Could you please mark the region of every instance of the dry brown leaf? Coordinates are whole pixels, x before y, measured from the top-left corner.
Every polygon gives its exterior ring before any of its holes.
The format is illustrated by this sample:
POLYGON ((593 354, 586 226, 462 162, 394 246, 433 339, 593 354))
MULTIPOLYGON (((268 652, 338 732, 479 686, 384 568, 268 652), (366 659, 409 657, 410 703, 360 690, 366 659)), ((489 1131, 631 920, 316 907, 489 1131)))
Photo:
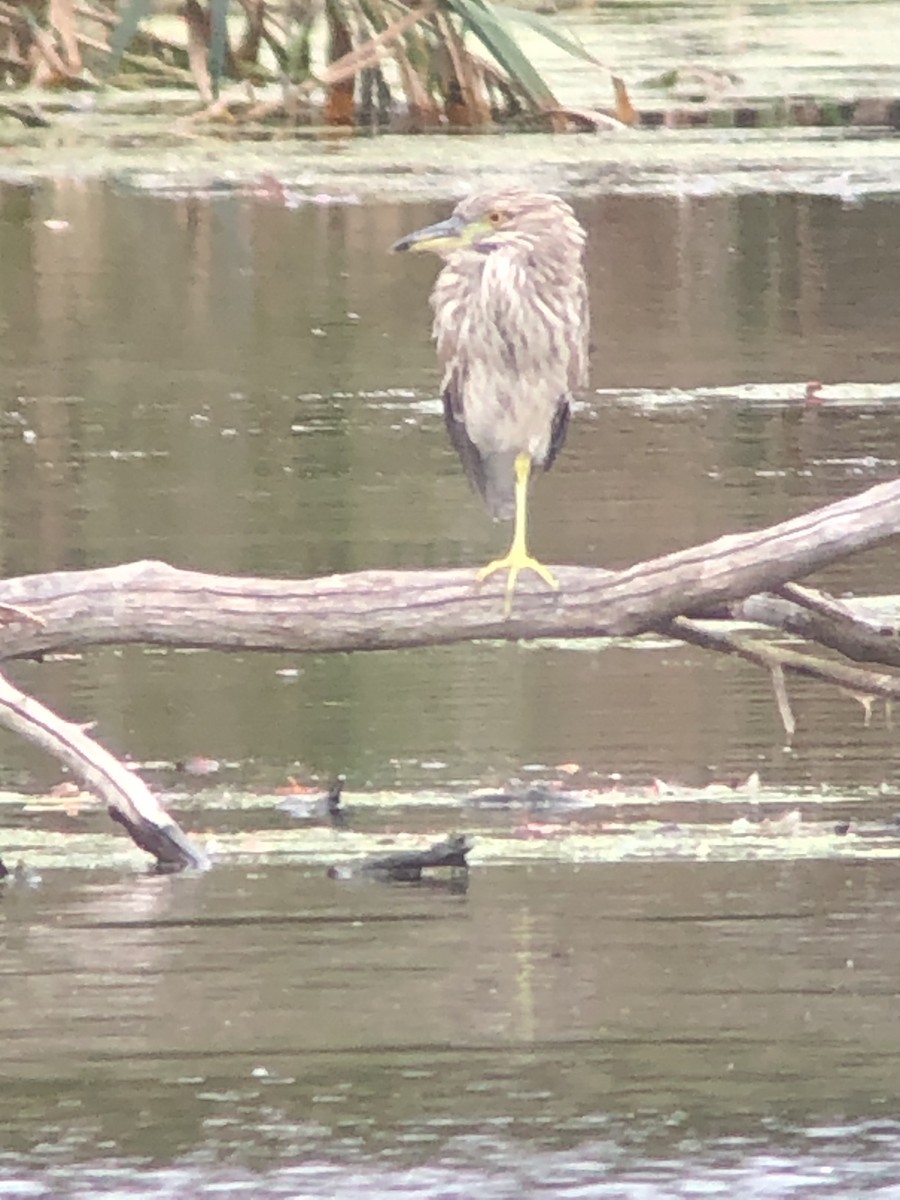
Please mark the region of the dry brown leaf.
POLYGON ((68 81, 73 76, 55 48, 52 39, 42 30, 32 29, 32 44, 30 57, 32 65, 32 77, 31 82, 37 86, 54 86, 68 81))
POLYGON ((310 794, 321 790, 320 787, 301 784, 293 776, 287 776, 288 781, 286 785, 277 786, 274 790, 274 794, 279 795, 287 795, 310 794))
POLYGON ((439 12, 436 16, 436 25, 441 36, 439 66, 443 68, 442 88, 445 98, 445 110, 449 123, 460 127, 479 128, 491 123, 490 107, 485 92, 482 75, 475 60, 468 52, 457 30, 444 14, 439 12))
MULTIPOLYGON (((354 97, 357 71, 353 71, 342 78, 331 83, 328 87, 325 106, 325 120, 328 125, 349 126, 355 124, 355 112, 354 97)), ((347 58, 354 52, 352 33, 347 23, 339 18, 333 7, 327 9, 327 19, 329 36, 328 55, 328 66, 347 58)))
POLYGON ((631 102, 625 82, 620 77, 613 75, 612 81, 615 98, 615 116, 619 121, 628 126, 634 126, 638 120, 638 114, 631 102))
POLYGON ((316 78, 305 82, 301 87, 308 90, 320 85, 327 86, 353 76, 364 67, 374 65, 393 42, 414 25, 430 17, 434 10, 434 6, 431 0, 427 0, 422 6, 408 12, 380 33, 327 67, 316 78))
POLYGON ((67 65, 72 73, 77 74, 82 71, 82 61, 78 41, 76 20, 73 0, 51 0, 49 11, 50 23, 57 32, 64 48, 67 65))
POLYGON ((67 799, 71 799, 79 796, 82 790, 80 786, 73 781, 63 781, 50 788, 48 795, 54 798, 67 799))

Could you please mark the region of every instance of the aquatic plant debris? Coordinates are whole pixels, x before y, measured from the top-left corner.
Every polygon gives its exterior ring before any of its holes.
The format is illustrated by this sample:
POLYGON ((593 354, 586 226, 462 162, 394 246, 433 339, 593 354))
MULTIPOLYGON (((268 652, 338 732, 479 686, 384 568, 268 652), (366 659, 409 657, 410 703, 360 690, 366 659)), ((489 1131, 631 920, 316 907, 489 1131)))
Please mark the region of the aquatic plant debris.
MULTIPOLYGON (((169 806, 215 863, 259 864, 292 862, 323 867, 424 850, 462 828, 473 846, 467 860, 474 869, 538 861, 568 863, 618 863, 660 861, 726 861, 818 859, 864 860, 900 857, 900 824, 894 815, 900 804, 890 789, 849 791, 766 789, 754 774, 744 780, 696 788, 656 780, 643 787, 565 788, 559 804, 536 807, 523 802, 482 808, 461 792, 344 792, 353 819, 346 828, 296 822, 277 808, 280 796, 214 788, 169 798, 169 806)), ((38 872, 53 869, 146 869, 146 858, 126 839, 112 832, 100 807, 68 815, 19 792, 0 793, 0 809, 5 815, 0 853, 7 863, 21 861, 38 872), (9 817, 29 810, 27 826, 9 817)))

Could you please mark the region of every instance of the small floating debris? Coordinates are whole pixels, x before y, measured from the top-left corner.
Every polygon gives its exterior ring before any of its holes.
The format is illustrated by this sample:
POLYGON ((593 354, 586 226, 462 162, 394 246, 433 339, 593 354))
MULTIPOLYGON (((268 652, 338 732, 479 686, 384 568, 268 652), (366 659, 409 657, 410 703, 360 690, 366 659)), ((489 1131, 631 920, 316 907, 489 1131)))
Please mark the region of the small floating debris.
POLYGON ((842 836, 850 834, 867 839, 888 839, 895 840, 900 839, 900 813, 896 813, 886 821, 859 821, 847 820, 836 823, 834 827, 835 834, 842 836))
POLYGON ((82 792, 80 785, 71 780, 63 780, 51 787, 48 794, 50 797, 60 799, 71 799, 79 797, 82 792))
POLYGON ((511 787, 503 790, 485 789, 474 792, 464 800, 464 804, 481 809, 498 809, 502 810, 523 808, 531 811, 578 806, 584 803, 582 795, 551 785, 532 785, 526 788, 511 787))
POLYGON ((854 381, 832 381, 827 383, 817 380, 798 382, 748 382, 731 386, 709 386, 686 389, 608 388, 595 390, 593 408, 598 404, 653 409, 668 407, 693 408, 732 403, 745 404, 762 407, 818 407, 826 403, 829 407, 880 407, 900 401, 900 381, 873 384, 854 381))
POLYGON ((42 881, 39 873, 29 868, 20 860, 11 872, 0 857, 0 882, 7 882, 11 885, 18 884, 30 887, 37 887, 42 881))
POLYGON ((473 844, 470 838, 463 834, 455 834, 423 850, 401 851, 368 859, 358 866, 333 866, 328 869, 328 877, 335 879, 346 879, 361 875, 389 882, 421 882, 423 870, 449 868, 453 874, 468 874, 467 856, 473 844))
POLYGON ((803 823, 801 810, 796 808, 771 816, 764 816, 757 820, 752 820, 746 817, 740 817, 731 822, 730 831, 735 834, 759 834, 772 837, 793 837, 801 833, 803 823))
POLYGON ((825 402, 825 398, 821 394, 821 390, 824 386, 821 381, 811 381, 807 383, 804 395, 804 404, 807 406, 818 406, 825 402))
POLYGON ((730 793, 745 793, 754 797, 760 792, 761 780, 759 772, 755 771, 745 778, 737 777, 712 782, 702 787, 691 787, 655 777, 647 791, 651 796, 662 797, 694 797, 698 798, 724 796, 730 793))
POLYGON ((198 755, 176 762, 175 767, 177 771, 190 775, 198 777, 210 776, 218 773, 221 768, 221 762, 213 758, 198 755))
POLYGON ((334 828, 346 828, 346 813, 341 807, 341 798, 346 779, 345 774, 338 774, 325 796, 316 796, 292 794, 278 803, 277 807, 294 819, 307 821, 328 820, 334 828))

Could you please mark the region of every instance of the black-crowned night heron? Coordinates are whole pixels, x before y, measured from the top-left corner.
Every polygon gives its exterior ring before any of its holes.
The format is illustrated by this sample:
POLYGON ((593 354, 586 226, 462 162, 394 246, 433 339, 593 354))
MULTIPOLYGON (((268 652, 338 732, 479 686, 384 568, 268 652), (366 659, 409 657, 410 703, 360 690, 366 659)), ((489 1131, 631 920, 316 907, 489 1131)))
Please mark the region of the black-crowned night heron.
POLYGON ((572 394, 587 382, 588 304, 583 259, 585 233, 568 204, 557 196, 512 188, 473 195, 462 201, 448 219, 408 235, 394 244, 394 250, 431 250, 446 260, 430 297, 434 313, 433 334, 444 373, 442 392, 446 426, 470 482, 481 493, 494 519, 515 519, 513 539, 507 554, 478 571, 479 582, 498 571, 507 570, 506 613, 510 613, 517 575, 530 568, 555 589, 559 581, 527 549, 527 490, 534 463, 548 470, 565 442, 572 394))

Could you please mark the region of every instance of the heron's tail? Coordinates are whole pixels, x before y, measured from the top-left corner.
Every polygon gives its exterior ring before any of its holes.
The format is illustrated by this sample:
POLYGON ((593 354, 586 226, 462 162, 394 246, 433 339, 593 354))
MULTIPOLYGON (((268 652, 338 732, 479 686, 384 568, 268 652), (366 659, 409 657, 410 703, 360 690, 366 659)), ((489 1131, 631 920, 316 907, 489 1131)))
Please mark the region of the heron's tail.
POLYGON ((469 437, 462 412, 460 396, 455 389, 455 374, 443 392, 445 424, 451 441, 458 453, 467 477, 472 485, 483 497, 492 516, 496 519, 512 519, 515 514, 515 452, 482 452, 469 437))
POLYGON ((491 516, 496 520, 509 520, 514 518, 515 512, 515 453, 494 453, 483 456, 481 460, 482 473, 478 483, 491 516))

